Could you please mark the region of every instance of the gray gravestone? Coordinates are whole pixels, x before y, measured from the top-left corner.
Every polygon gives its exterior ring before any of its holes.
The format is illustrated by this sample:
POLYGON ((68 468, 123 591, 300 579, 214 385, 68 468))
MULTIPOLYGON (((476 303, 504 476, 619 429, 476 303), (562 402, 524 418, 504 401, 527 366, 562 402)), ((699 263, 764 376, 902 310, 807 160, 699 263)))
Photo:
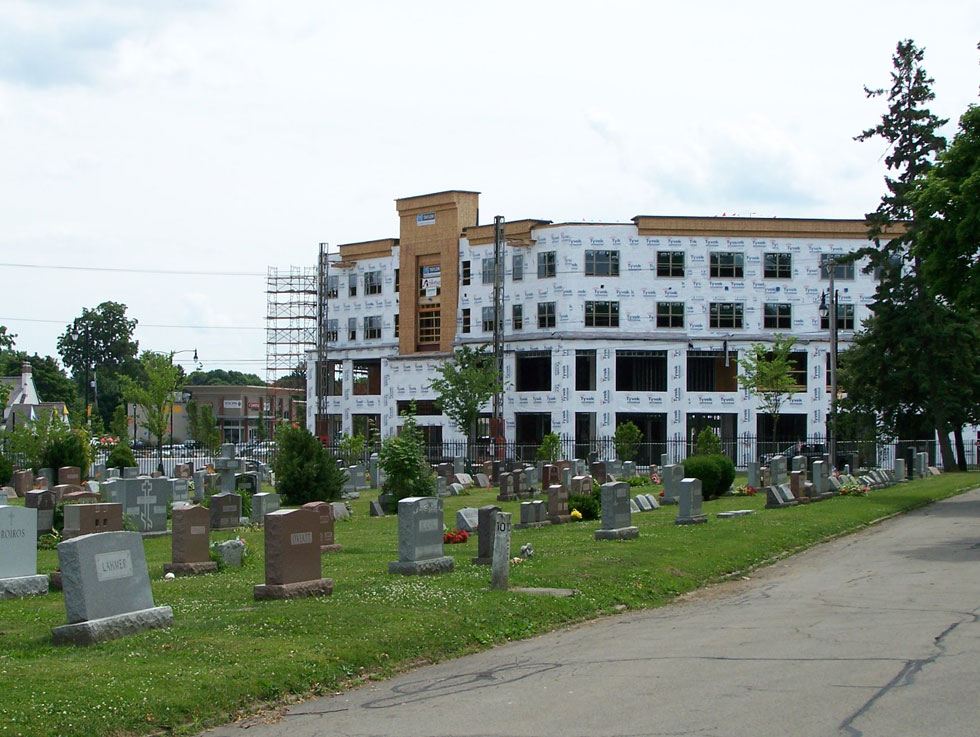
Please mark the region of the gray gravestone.
POLYGON ((123 467, 122 472, 122 479, 134 479, 140 476, 139 467, 123 467))
POLYGON ((457 511, 455 520, 456 522, 456 529, 460 530, 464 530, 468 533, 473 534, 478 530, 479 520, 478 509, 470 507, 466 507, 457 511))
POLYGON ((494 515, 494 530, 492 551, 491 590, 506 590, 509 586, 510 549, 512 519, 512 514, 498 511, 494 515))
POLYGON ((458 456, 453 458, 453 473, 455 474, 464 472, 464 457, 458 456))
POLYGON ((706 515, 702 513, 702 483, 700 479, 692 478, 684 478, 679 483, 678 508, 678 514, 675 518, 675 524, 684 525, 705 523, 707 519, 706 515))
POLYGON ((170 493, 172 502, 186 502, 190 501, 189 494, 190 486, 187 478, 179 478, 169 479, 171 487, 170 493))
POLYGON ((171 607, 154 607, 142 538, 136 532, 109 532, 81 536, 58 544, 58 555, 68 624, 52 629, 55 643, 90 644, 154 628, 170 626, 173 617, 171 607))
POLYGON ((623 478, 623 462, 617 459, 606 461, 606 473, 614 477, 618 480, 623 478))
POLYGON ((664 493, 662 501, 665 504, 677 504, 680 491, 680 482, 684 477, 684 467, 680 464, 669 464, 664 467, 661 481, 664 487, 664 493))
POLYGON ((472 559, 473 564, 488 565, 492 563, 494 532, 496 520, 495 515, 501 509, 494 505, 487 505, 478 509, 478 555, 472 559))
POLYGON ((622 464, 622 473, 624 479, 628 479, 633 478, 637 476, 637 470, 636 465, 634 461, 624 461, 622 464))
POLYGON ((195 471, 193 474, 193 483, 194 487, 192 497, 192 501, 197 502, 203 501, 206 496, 205 493, 205 476, 208 474, 204 471, 195 471))
POLYGON ((632 539, 638 537, 639 529, 631 524, 630 499, 630 488, 627 482, 614 482, 601 485, 601 528, 595 531, 594 539, 598 540, 621 539, 632 539))
POLYGON ((443 555, 443 503, 441 499, 429 497, 409 497, 398 501, 399 556, 399 560, 390 562, 388 572, 412 575, 444 573, 452 571, 454 567, 454 558, 443 555))
POLYGON ((649 493, 644 495, 651 505, 652 509, 656 510, 660 508, 660 504, 654 495, 649 493))
POLYGON ((141 534, 164 534, 167 530, 167 511, 171 489, 169 479, 161 478, 138 477, 140 478, 124 480, 125 497, 122 501, 124 514, 132 520, 141 534))
POLYGON ((752 461, 747 463, 747 485, 752 487, 758 490, 761 486, 760 463, 752 461))
POLYGON ((48 590, 48 576, 37 574, 37 510, 12 505, 0 507, 0 599, 17 598, 30 595, 45 594, 48 590))
POLYGON ((634 501, 637 506, 639 511, 650 511, 653 509, 645 495, 637 495, 634 501))
POLYGON ((264 524, 264 518, 267 514, 280 509, 280 496, 276 493, 267 493, 261 492, 252 496, 251 503, 251 522, 254 524, 264 524))
POLYGON ((907 481, 907 473, 905 460, 901 458, 896 458, 894 462, 894 472, 896 477, 899 482, 907 481))
POLYGON ((819 496, 823 495, 827 490, 827 485, 826 481, 828 474, 828 464, 823 461, 814 461, 812 467, 812 479, 814 495, 819 496))

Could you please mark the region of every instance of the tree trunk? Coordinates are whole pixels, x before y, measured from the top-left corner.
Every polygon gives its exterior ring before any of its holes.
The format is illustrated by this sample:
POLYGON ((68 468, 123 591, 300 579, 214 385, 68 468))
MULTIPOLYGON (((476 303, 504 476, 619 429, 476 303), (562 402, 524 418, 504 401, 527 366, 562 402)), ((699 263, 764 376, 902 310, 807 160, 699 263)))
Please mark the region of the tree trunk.
POLYGON ((948 472, 954 469, 956 465, 949 437, 949 428, 943 412, 938 409, 934 411, 934 418, 936 430, 938 436, 943 470, 948 472))
POLYGON ((954 430, 954 438, 957 456, 958 466, 958 470, 965 473, 968 469, 968 467, 962 431, 962 426, 957 426, 954 430))

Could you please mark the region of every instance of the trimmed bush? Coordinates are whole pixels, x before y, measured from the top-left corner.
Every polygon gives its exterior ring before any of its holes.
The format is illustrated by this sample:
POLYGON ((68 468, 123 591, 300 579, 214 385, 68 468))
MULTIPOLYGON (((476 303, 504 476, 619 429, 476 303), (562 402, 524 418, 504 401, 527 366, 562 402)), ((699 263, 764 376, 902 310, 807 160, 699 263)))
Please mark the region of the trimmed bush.
POLYGON ((331 501, 339 498, 347 474, 339 468, 334 460, 315 437, 305 429, 284 423, 277 431, 276 438, 278 453, 273 465, 276 476, 276 485, 284 506, 296 506, 315 501, 331 501))
POLYGON ((716 496, 723 495, 731 488, 735 478, 736 472, 734 463, 727 455, 719 454, 717 457, 720 470, 721 476, 717 489, 716 496))
POLYGON ((111 451, 106 460, 106 468, 113 468, 136 467, 137 463, 130 447, 124 443, 120 442, 111 451))
POLYGON ((74 430, 63 436, 52 438, 42 454, 42 460, 45 467, 56 469, 66 466, 75 466, 79 468, 83 478, 87 477, 89 469, 89 446, 86 434, 82 431, 74 430))
POLYGON ((692 456, 683 461, 684 475, 688 477, 700 479, 702 483, 702 495, 704 499, 709 499, 716 495, 716 491, 721 481, 721 469, 716 456, 692 456))

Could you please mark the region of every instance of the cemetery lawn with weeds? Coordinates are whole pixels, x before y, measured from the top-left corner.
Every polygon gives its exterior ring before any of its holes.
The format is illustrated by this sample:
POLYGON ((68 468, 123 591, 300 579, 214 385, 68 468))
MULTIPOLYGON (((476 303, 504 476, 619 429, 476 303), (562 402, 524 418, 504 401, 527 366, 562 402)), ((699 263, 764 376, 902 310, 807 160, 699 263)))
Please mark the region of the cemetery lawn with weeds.
MULTIPOLYGON (((264 581, 263 534, 259 528, 240 531, 254 552, 244 567, 202 576, 163 580, 162 567, 171 557, 169 536, 144 540, 155 604, 174 608, 174 626, 88 647, 52 645, 51 629, 66 622, 63 595, 55 590, 41 597, 0 601, 0 736, 190 734, 252 712, 351 687, 413 668, 621 611, 658 607, 693 589, 737 575, 828 538, 859 530, 886 516, 906 511, 980 485, 980 475, 952 473, 870 492, 867 497, 837 497, 819 504, 765 511, 765 495, 726 497, 703 504, 710 521, 704 525, 674 526, 675 506, 632 515, 641 537, 630 541, 594 541, 598 520, 512 531, 512 554, 531 542, 535 556, 510 568, 511 587, 559 587, 579 590, 574 597, 560 598, 489 590, 490 567, 473 565, 478 538, 444 548, 457 561, 454 573, 420 578, 387 574, 388 562, 397 559, 397 517, 369 517, 370 491, 353 503, 353 519, 336 522, 336 540, 344 550, 322 555, 323 576, 334 579, 333 596, 307 599, 255 602, 251 587, 264 581), (716 519, 716 512, 749 508, 757 513, 732 519, 716 519)), ((445 499, 445 521, 451 530, 458 508, 496 504, 519 520, 519 502, 497 503, 495 489, 445 499)), ((37 571, 48 574, 58 566, 55 550, 40 550, 37 571)), ((229 539, 235 532, 214 532, 211 540, 229 539)))

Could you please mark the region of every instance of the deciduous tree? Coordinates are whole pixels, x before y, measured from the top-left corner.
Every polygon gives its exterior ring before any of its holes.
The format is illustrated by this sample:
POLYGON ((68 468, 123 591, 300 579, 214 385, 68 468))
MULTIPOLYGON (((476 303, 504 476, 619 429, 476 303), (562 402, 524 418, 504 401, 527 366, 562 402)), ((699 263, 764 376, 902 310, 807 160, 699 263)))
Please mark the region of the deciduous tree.
POLYGON ((440 364, 436 371, 440 376, 429 383, 438 396, 437 406, 453 423, 459 432, 467 437, 468 446, 472 447, 476 437, 477 420, 482 409, 501 388, 493 356, 484 346, 479 347, 463 346, 455 350, 452 358, 440 364))

